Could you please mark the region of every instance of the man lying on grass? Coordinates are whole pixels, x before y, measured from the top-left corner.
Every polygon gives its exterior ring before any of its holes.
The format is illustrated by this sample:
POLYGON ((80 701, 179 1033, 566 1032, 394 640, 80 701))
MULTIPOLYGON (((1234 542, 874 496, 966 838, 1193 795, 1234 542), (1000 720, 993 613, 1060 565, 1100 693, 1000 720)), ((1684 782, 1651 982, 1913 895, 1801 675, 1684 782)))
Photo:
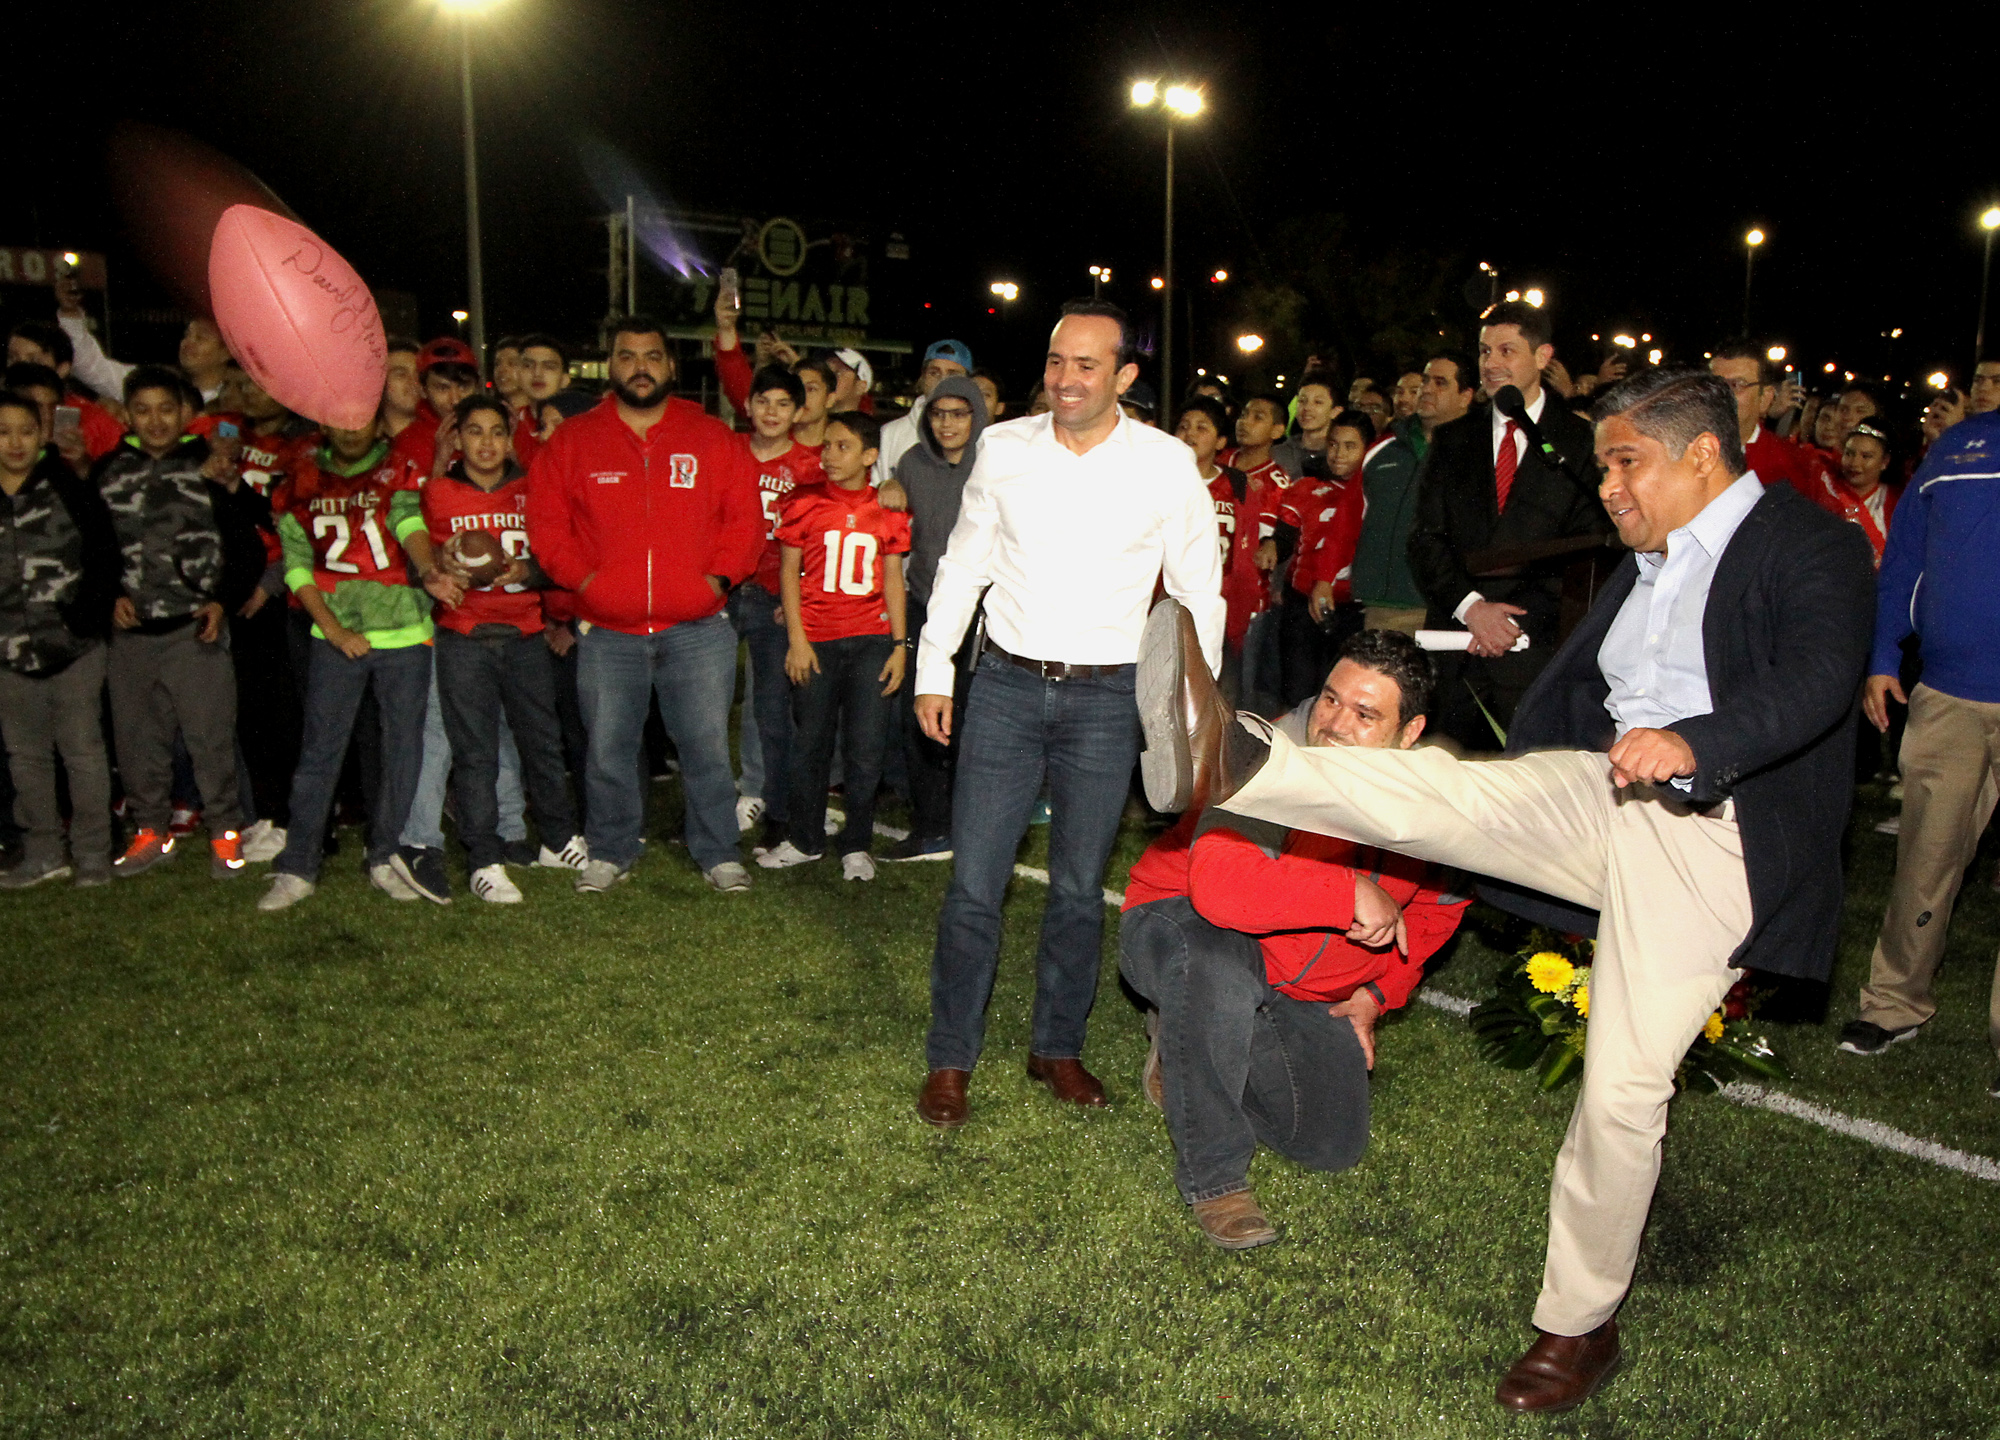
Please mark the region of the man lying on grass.
MULTIPOLYGON (((1207 1239, 1226 1249, 1248 1249, 1278 1239, 1251 1191, 1247 1173, 1259 1141, 1307 1168, 1336 1171, 1356 1164, 1367 1144, 1374 1026, 1379 1014, 1407 1003, 1428 958, 1455 932, 1467 901, 1446 892, 1446 872, 1397 854, 1212 809, 1191 812, 1150 847, 1131 871, 1121 932, 1121 971, 1154 1006, 1143 1089, 1164 1112, 1177 1155, 1175 1181, 1207 1239)), ((1350 640, 1319 692, 1277 723, 1298 744, 1408 749, 1421 736, 1434 685, 1431 661, 1407 635, 1371 629, 1350 640)))

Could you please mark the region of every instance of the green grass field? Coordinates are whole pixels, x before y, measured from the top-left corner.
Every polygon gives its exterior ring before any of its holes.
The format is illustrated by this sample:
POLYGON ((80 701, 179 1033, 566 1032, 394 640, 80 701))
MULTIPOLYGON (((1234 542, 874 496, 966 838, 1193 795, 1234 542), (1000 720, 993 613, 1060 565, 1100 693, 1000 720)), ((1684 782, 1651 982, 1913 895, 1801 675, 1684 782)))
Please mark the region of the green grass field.
MULTIPOLYGON (((1285 1243, 1233 1256, 1202 1242, 1173 1189, 1164 1126, 1135 1093, 1144 1029, 1116 984, 1114 924, 1088 1058, 1114 1091, 1109 1113, 1062 1110, 1022 1075, 1038 885, 1018 883, 972 1124, 943 1136, 916 1122, 930 937, 946 866, 886 867, 875 885, 842 885, 831 864, 767 875, 747 897, 708 894, 680 849, 656 838, 632 885, 580 898, 556 872, 527 872, 523 907, 396 905, 365 887, 351 842, 311 901, 278 917, 253 913, 263 879, 211 883, 198 858, 106 892, 35 891, 9 898, 0 1033, 0 1433, 9 1436, 1217 1436, 1961 1437, 2000 1434, 2000 1308, 1991 1271, 2000 1188, 1711 1096, 1678 1101, 1639 1281, 1624 1313, 1630 1366, 1597 1403, 1552 1421, 1505 1417, 1489 1399, 1500 1370, 1523 1345, 1539 1276, 1548 1175, 1570 1101, 1479 1062, 1463 1020, 1415 1005, 1382 1033, 1372 1150, 1356 1171, 1323 1177, 1262 1156, 1253 1176, 1285 1243)), ((1868 1061, 1832 1052, 1879 917, 1894 843, 1867 828, 1886 811, 1871 794, 1855 824, 1850 925, 1827 1021, 1777 1029, 1800 1095, 1983 1155, 2000 1155, 1984 1019, 2000 912, 1984 856, 1956 922, 1941 1015, 1920 1040, 1868 1061)), ((1480 994, 1496 959, 1469 935, 1436 977, 1441 989, 1480 994)), ((1145 842, 1132 827, 1110 884, 1145 842)))

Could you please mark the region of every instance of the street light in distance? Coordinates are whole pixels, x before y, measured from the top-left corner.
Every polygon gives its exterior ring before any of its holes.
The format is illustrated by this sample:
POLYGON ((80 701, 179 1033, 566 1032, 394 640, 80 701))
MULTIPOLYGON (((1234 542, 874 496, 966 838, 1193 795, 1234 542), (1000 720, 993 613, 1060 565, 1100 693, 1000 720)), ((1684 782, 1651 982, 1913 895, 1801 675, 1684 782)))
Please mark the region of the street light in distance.
POLYGON ((1162 277, 1156 276, 1150 280, 1150 287, 1156 291, 1164 288, 1165 282, 1162 277))
POLYGON ((1543 307, 1546 299, 1545 292, 1539 288, 1531 288, 1521 293, 1521 298, 1529 305, 1538 308, 1543 307))
POLYGON ((1005 301, 1011 302, 1018 298, 1019 288, 1016 283, 1005 281, 995 281, 989 287, 989 292, 1005 301))
POLYGON ((1942 391, 1948 388, 1950 383, 1950 376, 1945 372, 1941 370, 1932 373, 1927 379, 1927 383, 1935 390, 1942 391))
POLYGON ((1162 396, 1174 394, 1173 337, 1173 309, 1174 135, 1177 120, 1191 120, 1204 112, 1206 100, 1200 88, 1183 83, 1167 84, 1148 79, 1132 82, 1129 93, 1131 106, 1141 109, 1159 108, 1164 111, 1165 133, 1164 235, 1161 275, 1153 285, 1162 292, 1159 388, 1162 396))
POLYGON ((1767 350, 1767 358, 1773 362, 1783 362, 1787 356, 1787 349, 1782 345, 1774 345, 1767 350))
POLYGON ((1250 333, 1238 335, 1235 343, 1240 351, 1247 355, 1251 354, 1263 348, 1265 341, 1261 335, 1250 333))
POLYGON ((1211 283, 1220 284, 1225 283, 1229 278, 1229 272, 1225 269, 1216 269, 1210 277, 1211 283))

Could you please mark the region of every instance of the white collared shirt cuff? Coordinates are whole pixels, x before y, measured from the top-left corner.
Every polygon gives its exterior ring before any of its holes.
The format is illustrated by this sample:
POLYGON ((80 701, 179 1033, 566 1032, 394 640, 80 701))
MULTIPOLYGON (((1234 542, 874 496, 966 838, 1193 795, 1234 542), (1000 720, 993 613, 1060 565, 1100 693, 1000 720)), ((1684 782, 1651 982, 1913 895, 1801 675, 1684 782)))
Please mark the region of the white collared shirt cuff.
POLYGON ((1467 612, 1472 605, 1483 601, 1485 597, 1482 593, 1475 590, 1468 593, 1458 604, 1452 613, 1455 620, 1462 625, 1466 624, 1465 617, 1467 612))

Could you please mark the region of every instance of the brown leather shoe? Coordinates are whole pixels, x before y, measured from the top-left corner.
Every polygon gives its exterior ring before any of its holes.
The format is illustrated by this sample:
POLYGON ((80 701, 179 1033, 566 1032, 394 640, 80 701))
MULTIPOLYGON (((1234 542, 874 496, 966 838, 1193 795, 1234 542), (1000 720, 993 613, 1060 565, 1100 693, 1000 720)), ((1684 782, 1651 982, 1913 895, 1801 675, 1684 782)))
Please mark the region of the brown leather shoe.
POLYGON ((967 1086, 970 1072, 954 1069, 938 1069, 930 1072, 916 1102, 917 1113, 926 1123, 942 1129, 955 1128, 964 1124, 968 1117, 967 1086))
POLYGON ((1148 802, 1158 811, 1172 814, 1219 804, 1234 794, 1258 767, 1267 748, 1248 734, 1232 735, 1240 726, 1207 667, 1191 612, 1171 596, 1153 608, 1143 631, 1135 677, 1136 701, 1146 742, 1140 764, 1148 802))
POLYGON ((1191 1208, 1204 1236, 1217 1246, 1230 1250, 1244 1250, 1275 1242, 1280 1236, 1263 1213, 1252 1191, 1247 1188, 1221 1197, 1194 1203, 1191 1208))
POLYGON ((1146 1023, 1149 1040, 1149 1050, 1142 1069, 1142 1093, 1154 1107, 1164 1111, 1164 1090, 1158 1039, 1160 1016, 1157 1009, 1148 1010, 1146 1023))
POLYGON ((1076 1059, 1053 1059, 1030 1055, 1025 1071, 1031 1079, 1046 1085, 1058 1100, 1086 1107, 1105 1107, 1108 1102, 1101 1082, 1076 1059))
POLYGON ((1517 1412, 1556 1412, 1575 1408, 1593 1395, 1616 1372, 1623 1358, 1615 1318, 1582 1336, 1563 1336, 1538 1331, 1538 1340, 1517 1360, 1497 1387, 1496 1398, 1502 1406, 1517 1412))

